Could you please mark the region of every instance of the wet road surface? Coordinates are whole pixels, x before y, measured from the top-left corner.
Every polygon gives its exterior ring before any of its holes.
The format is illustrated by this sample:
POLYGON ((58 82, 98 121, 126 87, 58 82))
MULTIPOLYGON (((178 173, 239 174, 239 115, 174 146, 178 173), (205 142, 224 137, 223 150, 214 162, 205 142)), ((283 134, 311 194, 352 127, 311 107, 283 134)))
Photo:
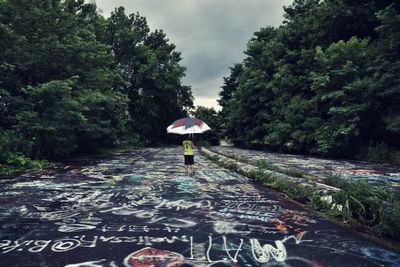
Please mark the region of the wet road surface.
POLYGON ((182 166, 183 159, 181 147, 151 148, 119 154, 109 159, 95 162, 89 165, 69 167, 62 171, 26 175, 7 180, 0 180, 0 266, 92 266, 133 266, 137 267, 156 266, 383 266, 400 266, 400 254, 363 238, 314 215, 259 184, 239 175, 222 169, 196 154, 197 171, 194 176, 185 175, 182 166))

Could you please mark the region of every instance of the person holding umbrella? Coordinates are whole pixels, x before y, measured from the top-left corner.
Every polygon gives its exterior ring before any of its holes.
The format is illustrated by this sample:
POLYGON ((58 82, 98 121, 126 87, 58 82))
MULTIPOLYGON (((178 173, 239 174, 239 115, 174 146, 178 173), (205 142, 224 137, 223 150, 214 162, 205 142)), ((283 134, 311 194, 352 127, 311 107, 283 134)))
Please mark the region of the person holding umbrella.
POLYGON ((194 174, 194 156, 193 149, 195 148, 194 144, 190 135, 187 135, 183 142, 182 142, 184 149, 184 160, 185 170, 185 174, 187 174, 189 173, 189 169, 191 170, 191 174, 194 174))
POLYGON ((194 156, 193 149, 195 148, 191 137, 195 134, 200 134, 212 129, 206 123, 201 120, 196 118, 187 117, 177 120, 167 127, 167 133, 178 134, 187 136, 182 143, 184 148, 185 169, 185 173, 188 174, 190 168, 194 175, 194 156))

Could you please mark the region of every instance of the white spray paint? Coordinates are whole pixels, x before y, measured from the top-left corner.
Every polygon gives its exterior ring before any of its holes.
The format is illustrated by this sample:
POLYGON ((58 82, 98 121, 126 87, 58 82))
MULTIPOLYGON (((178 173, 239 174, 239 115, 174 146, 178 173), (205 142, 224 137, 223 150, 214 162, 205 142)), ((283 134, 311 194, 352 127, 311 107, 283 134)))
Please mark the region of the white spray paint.
POLYGON ((224 246, 227 254, 232 261, 236 263, 237 262, 237 257, 238 255, 241 250, 241 248, 243 244, 243 239, 240 239, 240 243, 239 247, 236 252, 234 257, 232 259, 232 256, 231 256, 229 251, 227 247, 226 236, 223 236, 224 246))
POLYGON ((210 259, 210 255, 209 255, 212 245, 212 237, 210 236, 208 236, 209 240, 209 246, 207 250, 206 256, 208 261, 211 262, 213 261, 210 259))
POLYGON ((276 247, 276 248, 268 244, 261 246, 258 240, 256 239, 250 239, 250 241, 252 249, 252 254, 255 260, 259 262, 260 263, 267 263, 270 258, 270 254, 276 261, 280 262, 284 262, 285 261, 287 256, 286 249, 282 242, 282 241, 279 240, 275 241, 276 247))
POLYGON ((65 265, 64 267, 101 267, 105 265, 101 264, 97 264, 97 263, 101 263, 107 260, 105 259, 100 259, 102 260, 93 261, 89 261, 80 263, 72 264, 65 265))

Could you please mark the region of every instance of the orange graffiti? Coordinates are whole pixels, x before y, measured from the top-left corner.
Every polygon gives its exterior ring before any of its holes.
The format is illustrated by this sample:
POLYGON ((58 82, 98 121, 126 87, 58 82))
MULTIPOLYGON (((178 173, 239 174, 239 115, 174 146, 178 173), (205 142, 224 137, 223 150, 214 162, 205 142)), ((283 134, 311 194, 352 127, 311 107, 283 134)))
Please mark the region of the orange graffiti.
POLYGON ((290 230, 291 228, 292 230, 292 226, 289 226, 284 223, 280 222, 279 223, 275 225, 277 230, 278 230, 286 234, 288 234, 290 230))

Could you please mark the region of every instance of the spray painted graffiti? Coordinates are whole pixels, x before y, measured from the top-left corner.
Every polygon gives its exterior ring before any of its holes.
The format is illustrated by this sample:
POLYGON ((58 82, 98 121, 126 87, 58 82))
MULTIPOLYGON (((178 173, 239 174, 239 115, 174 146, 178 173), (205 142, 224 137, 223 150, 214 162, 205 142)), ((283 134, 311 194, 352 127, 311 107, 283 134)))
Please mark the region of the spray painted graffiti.
POLYGON ((308 266, 332 266, 331 262, 338 263, 336 255, 340 255, 340 263, 353 263, 364 266, 394 266, 400 254, 351 234, 313 215, 285 199, 277 193, 267 190, 243 176, 221 169, 200 156, 196 156, 197 173, 193 176, 186 176, 182 170, 182 157, 180 148, 166 148, 151 148, 118 154, 112 158, 80 164, 76 163, 64 169, 33 173, 0 181, 3 190, 0 194, 0 266, 12 266, 16 263, 22 266, 66 266, 70 267, 125 266, 262 266, 266 264, 281 266, 301 265, 308 266), (324 255, 320 259, 314 255, 324 255))
POLYGON ((391 166, 384 164, 375 164, 363 162, 339 160, 331 160, 305 156, 282 154, 272 153, 268 153, 260 151, 249 150, 232 147, 213 147, 211 150, 226 156, 237 158, 256 165, 260 161, 265 161, 268 165, 280 168, 287 169, 287 168, 297 170, 310 175, 323 179, 335 176, 339 176, 346 179, 351 179, 355 180, 360 179, 365 179, 370 183, 376 185, 385 185, 391 188, 396 188, 400 191, 400 167, 395 165, 391 166))
POLYGON ((134 252, 124 259, 124 265, 128 267, 139 267, 162 266, 169 267, 173 266, 177 266, 183 263, 184 259, 182 255, 177 253, 164 250, 160 250, 149 247, 147 247, 135 252, 134 252))

